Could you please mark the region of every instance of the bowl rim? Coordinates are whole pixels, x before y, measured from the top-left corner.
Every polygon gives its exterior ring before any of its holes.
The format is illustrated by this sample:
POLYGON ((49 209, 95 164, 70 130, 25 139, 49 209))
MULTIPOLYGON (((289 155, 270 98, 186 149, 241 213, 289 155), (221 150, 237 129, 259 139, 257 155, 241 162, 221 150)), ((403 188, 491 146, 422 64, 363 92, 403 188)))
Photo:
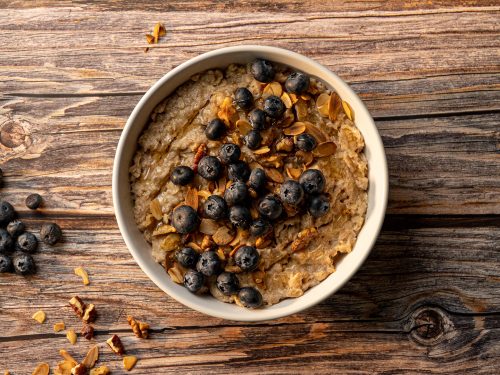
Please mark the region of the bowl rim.
MULTIPOLYGON (((382 227, 387 206, 389 185, 387 160, 381 137, 371 116, 365 105, 353 90, 337 75, 319 63, 305 56, 282 48, 258 45, 242 45, 219 48, 194 57, 173 68, 151 86, 135 106, 126 123, 120 136, 116 150, 113 166, 112 179, 112 198, 116 218, 120 232, 129 251, 144 273, 163 291, 182 304, 202 313, 227 320, 253 322, 281 318, 307 309, 317 304, 332 295, 344 286, 360 268, 368 256, 376 241, 382 227), (142 259, 132 242, 131 235, 127 229, 125 214, 120 197, 120 188, 119 184, 120 170, 124 168, 122 160, 127 141, 142 109, 155 93, 159 90, 171 79, 190 66, 221 55, 248 52, 255 54, 279 54, 291 57, 321 72, 324 76, 328 76, 326 83, 337 91, 340 87, 344 93, 349 93, 351 106, 356 108, 356 113, 363 111, 365 120, 371 128, 370 147, 379 150, 377 170, 377 190, 380 195, 376 210, 369 219, 376 222, 371 230, 372 236, 365 241, 364 252, 358 254, 358 260, 341 282, 333 288, 319 294, 305 303, 286 306, 282 309, 274 310, 269 309, 247 310, 250 314, 242 312, 237 314, 218 310, 214 308, 208 308, 201 303, 195 302, 185 298, 171 288, 167 288, 142 259), (354 106, 352 100, 356 101, 354 106)), ((316 286, 320 285, 337 272, 337 270, 316 286)), ((366 224, 366 217, 358 237, 366 224)), ((147 120, 140 132, 147 126, 147 120)), ((357 248, 358 238, 353 250, 357 248)), ((299 299, 304 296, 300 296, 293 299, 299 299)), ((370 202, 368 197, 368 208, 370 202)))

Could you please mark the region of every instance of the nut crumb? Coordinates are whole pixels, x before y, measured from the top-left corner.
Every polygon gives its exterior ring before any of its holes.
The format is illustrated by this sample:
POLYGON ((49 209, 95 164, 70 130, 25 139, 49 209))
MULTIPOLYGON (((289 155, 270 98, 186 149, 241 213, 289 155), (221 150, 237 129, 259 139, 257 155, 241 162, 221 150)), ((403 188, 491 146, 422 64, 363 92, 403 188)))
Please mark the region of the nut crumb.
POLYGON ((32 375, 48 375, 50 370, 50 368, 48 364, 46 363, 39 363, 33 372, 32 375))
POLYGON ((113 335, 112 337, 107 340, 106 341, 106 342, 113 352, 119 355, 125 354, 124 353, 125 351, 122 343, 120 339, 117 335, 113 335))
POLYGON ((46 314, 41 309, 33 314, 32 318, 38 322, 38 323, 43 324, 46 318, 46 314))
POLYGON ((66 350, 62 349, 60 350, 59 351, 60 355, 66 360, 64 361, 70 362, 72 367, 76 366, 77 362, 78 363, 66 350))
POLYGON ((124 368, 128 371, 129 371, 134 367, 138 360, 137 357, 133 356, 127 356, 123 357, 123 362, 124 368))
POLYGON ((147 338, 149 333, 148 331, 150 327, 149 324, 135 320, 132 316, 127 316, 127 320, 132 329, 135 335, 139 338, 147 338))
POLYGON ((89 369, 93 368, 99 356, 99 348, 96 344, 88 351, 85 357, 81 363, 83 365, 88 369, 89 369))
POLYGON ((110 371, 108 367, 104 365, 99 367, 91 369, 90 374, 91 375, 106 375, 110 374, 110 371))
POLYGON ((316 229, 317 228, 312 227, 311 228, 307 228, 301 231, 297 236, 296 240, 294 240, 291 246, 292 253, 293 252, 299 251, 304 249, 308 246, 310 242, 318 233, 316 229))
POLYGON ((85 303, 77 296, 74 296, 69 302, 70 305, 73 309, 77 315, 78 317, 82 318, 86 307, 85 303))
POLYGON ((76 344, 77 340, 77 336, 74 330, 72 329, 71 329, 67 331, 66 336, 68 340, 72 345, 76 344))
POLYGON ((65 328, 65 323, 63 322, 57 322, 59 323, 55 323, 53 327, 54 331, 54 332, 58 332, 64 330, 65 328))
POLYGON ((93 326, 89 325, 84 323, 83 328, 82 326, 81 334, 85 339, 90 340, 94 337, 94 330, 93 326))
POLYGON ((86 308, 82 317, 83 322, 86 323, 90 323, 95 321, 96 317, 97 313, 96 315, 95 305, 93 304, 89 304, 86 308))
POLYGON ((75 275, 80 276, 82 279, 84 285, 89 285, 90 283, 87 271, 83 268, 82 267, 78 267, 74 269, 74 271, 75 275))
POLYGON ((78 364, 71 369, 71 374, 74 375, 86 375, 87 373, 87 368, 82 364, 78 364))

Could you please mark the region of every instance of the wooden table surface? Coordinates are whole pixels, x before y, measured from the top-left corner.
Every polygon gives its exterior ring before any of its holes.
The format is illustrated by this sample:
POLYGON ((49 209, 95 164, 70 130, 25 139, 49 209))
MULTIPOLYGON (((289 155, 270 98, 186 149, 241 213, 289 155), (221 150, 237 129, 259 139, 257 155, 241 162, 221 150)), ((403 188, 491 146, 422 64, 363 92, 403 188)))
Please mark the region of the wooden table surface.
MULTIPOLYGON (((48 362, 52 369, 60 358, 57 350, 64 348, 80 359, 93 344, 80 337, 77 344, 71 347, 63 332, 55 333, 51 326, 62 319, 68 328, 80 329, 80 324, 66 303, 75 294, 98 307, 95 342, 102 343, 114 332, 122 337, 128 352, 140 358, 132 374, 234 373, 387 373, 498 373, 500 362, 500 5, 496 0, 364 1, 358 3, 300 0, 224 2, 196 1, 149 2, 138 6, 135 1, 42 1, 0 0, 0 163, 7 180, 0 196, 12 202, 35 233, 43 221, 57 221, 64 230, 65 242, 54 247, 42 246, 35 257, 40 271, 33 277, 0 274, 0 370, 29 375, 38 362, 48 362), (181 305, 158 289, 133 261, 118 231, 112 207, 111 176, 115 148, 126 119, 141 96, 161 76, 185 60, 218 47, 245 44, 264 44, 288 48, 317 60, 341 76, 362 97, 374 117, 386 148, 390 174, 390 198, 385 224, 373 252, 358 273, 335 295, 305 312, 274 321, 252 324, 226 321, 205 316, 181 305), (128 313, 148 322, 153 326, 150 340, 135 339, 125 321, 128 313), (165 24, 168 35, 145 54, 145 36, 159 20, 165 24), (47 203, 39 212, 28 212, 23 201, 30 192, 40 192, 47 203), (72 269, 81 265, 89 271, 92 283, 85 288, 72 269), (30 316, 40 308, 47 313, 47 322, 38 325, 30 316)), ((120 358, 103 347, 99 361, 117 373, 124 373, 120 358)))

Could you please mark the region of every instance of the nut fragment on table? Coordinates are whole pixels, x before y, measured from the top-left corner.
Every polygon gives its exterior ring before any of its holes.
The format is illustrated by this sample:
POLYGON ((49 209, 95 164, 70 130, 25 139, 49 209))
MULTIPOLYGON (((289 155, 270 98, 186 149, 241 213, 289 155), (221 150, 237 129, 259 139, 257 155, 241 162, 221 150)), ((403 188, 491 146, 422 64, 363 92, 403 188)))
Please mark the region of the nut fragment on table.
POLYGON ((139 338, 147 338, 149 333, 148 331, 150 327, 149 324, 135 320, 133 316, 129 316, 128 315, 127 320, 133 331, 135 335, 139 338))
POLYGON ((77 296, 75 296, 70 299, 69 303, 77 315, 77 316, 81 318, 83 317, 86 306, 84 302, 77 296))
POLYGON ((59 322, 54 324, 53 328, 55 332, 59 332, 65 329, 65 323, 63 322, 59 322))
POLYGON ((37 321, 37 322, 41 324, 44 323, 44 322, 46 318, 46 314, 42 310, 38 310, 40 311, 35 312, 32 316, 33 319, 37 321))
POLYGON ((49 375, 50 368, 48 364, 46 363, 41 363, 37 365, 32 374, 33 375, 49 375))
POLYGON ((128 371, 129 371, 134 367, 138 360, 137 357, 133 356, 127 356, 123 357, 123 362, 124 368, 128 371))
POLYGON ((82 279, 84 285, 89 285, 90 283, 87 271, 83 268, 82 267, 78 267, 74 269, 74 271, 75 275, 80 276, 82 279))
POLYGON ((88 324, 84 324, 81 330, 81 334, 85 339, 90 340, 94 337, 94 327, 88 324))
POLYGON ((85 357, 81 363, 83 365, 88 369, 93 368, 99 356, 99 348, 96 344, 88 351, 85 357))
POLYGON ((110 374, 110 371, 108 367, 104 365, 102 366, 101 366, 91 369, 90 374, 91 375, 106 375, 110 374))
POLYGON ((66 336, 68 340, 72 345, 76 344, 77 340, 77 336, 74 330, 72 329, 71 329, 67 331, 66 336))
POLYGON ((113 352, 119 355, 122 355, 125 351, 122 343, 120 339, 117 335, 113 335, 112 337, 107 340, 106 341, 106 342, 113 352))
POLYGON ((71 369, 71 374, 74 375, 86 375, 88 371, 84 364, 78 364, 71 369))
POLYGON ((83 314, 82 319, 84 323, 90 323, 94 321, 95 321, 97 313, 96 314, 95 305, 93 304, 89 304, 85 309, 83 314))
POLYGON ((70 367, 74 367, 78 363, 66 350, 62 349, 58 351, 60 352, 59 353, 65 360, 66 361, 70 362, 73 365, 70 367))

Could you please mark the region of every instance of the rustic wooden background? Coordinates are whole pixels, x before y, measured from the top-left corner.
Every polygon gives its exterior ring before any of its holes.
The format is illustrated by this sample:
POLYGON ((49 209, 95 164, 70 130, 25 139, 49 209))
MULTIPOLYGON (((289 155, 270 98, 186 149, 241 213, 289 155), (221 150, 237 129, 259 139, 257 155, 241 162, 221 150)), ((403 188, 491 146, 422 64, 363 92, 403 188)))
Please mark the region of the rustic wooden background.
MULTIPOLYGON (((12 201, 35 232, 44 220, 56 220, 64 230, 65 242, 53 248, 42 246, 36 257, 40 272, 31 278, 0 274, 0 370, 29 375, 37 362, 46 361, 53 367, 59 359, 58 349, 65 348, 80 359, 92 345, 80 337, 78 344, 70 347, 63 332, 53 333, 52 324, 63 319, 70 328, 79 329, 79 323, 65 304, 74 293, 98 305, 97 342, 102 342, 113 332, 121 335, 129 352, 140 358, 133 374, 192 373, 456 373, 499 373, 500 355, 500 4, 494 0, 383 1, 339 2, 305 0, 253 1, 154 1, 139 6, 136 1, 42 1, 0 0, 0 164, 8 181, 0 196, 12 201), (113 213, 111 194, 111 169, 116 145, 127 116, 149 86, 177 64, 213 48, 250 43, 280 46, 305 54, 337 72, 364 100, 375 119, 386 148, 390 173, 390 201, 384 227, 372 254, 354 278, 333 297, 303 313, 275 321, 256 324, 243 324, 207 317, 182 306, 159 290, 136 265, 120 237, 113 213), (150 323, 155 328, 149 340, 134 339, 125 320, 129 313, 150 323), (144 54, 145 35, 158 20, 165 24, 168 36, 144 54), (23 207, 24 197, 31 192, 41 192, 47 204, 36 214, 23 207), (72 269, 80 264, 89 270, 92 284, 85 288, 72 269), (30 318, 38 308, 47 312, 47 322, 41 326, 30 318)), ((120 359, 104 349, 100 361, 117 373, 123 373, 120 359)))

